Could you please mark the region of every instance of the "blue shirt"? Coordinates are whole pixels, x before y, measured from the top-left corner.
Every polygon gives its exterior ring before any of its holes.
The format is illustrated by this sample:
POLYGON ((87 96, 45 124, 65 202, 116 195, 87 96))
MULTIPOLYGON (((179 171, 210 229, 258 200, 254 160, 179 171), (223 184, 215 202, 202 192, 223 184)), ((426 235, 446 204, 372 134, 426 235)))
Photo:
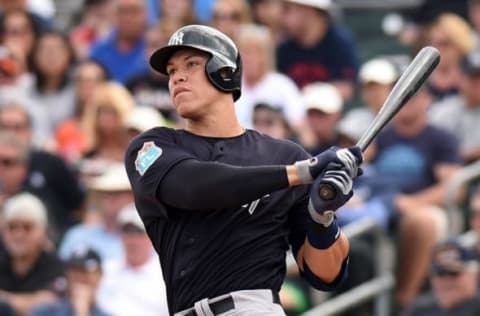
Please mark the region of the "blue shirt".
POLYGON ((91 225, 79 224, 68 230, 59 248, 59 254, 61 258, 68 259, 74 251, 82 247, 88 247, 93 249, 98 252, 102 259, 102 262, 113 259, 122 259, 124 254, 123 247, 121 241, 120 235, 109 232, 101 225, 91 225))
MULTIPOLYGON (((67 299, 63 299, 55 303, 38 305, 38 306, 33 308, 29 315, 30 316, 74 316, 75 314, 72 305, 67 299)), ((93 307, 90 311, 90 316, 111 316, 101 310, 97 306, 93 306, 93 307)))
POLYGON ((277 64, 278 70, 293 79, 300 88, 310 83, 318 81, 325 82, 343 80, 355 82, 358 69, 358 53, 351 35, 345 30, 335 26, 331 25, 324 38, 314 46, 310 47, 304 47, 292 40, 287 40, 279 45, 277 49, 277 64))
POLYGON ((120 51, 117 45, 118 35, 117 31, 113 31, 107 38, 93 44, 90 54, 90 58, 102 64, 108 71, 110 76, 115 80, 123 84, 135 76, 149 71, 149 67, 146 56, 146 46, 145 41, 143 38, 138 41, 135 46, 128 51, 120 51))

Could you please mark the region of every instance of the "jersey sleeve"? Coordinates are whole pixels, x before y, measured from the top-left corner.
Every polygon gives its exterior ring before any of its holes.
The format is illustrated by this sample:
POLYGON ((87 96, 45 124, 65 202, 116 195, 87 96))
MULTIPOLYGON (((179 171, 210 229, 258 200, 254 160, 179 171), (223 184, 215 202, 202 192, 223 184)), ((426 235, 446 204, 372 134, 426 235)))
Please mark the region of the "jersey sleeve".
POLYGON ((165 128, 156 128, 142 134, 133 140, 128 147, 125 158, 125 163, 126 169, 133 191, 136 204, 142 218, 153 217, 167 217, 164 205, 158 199, 156 193, 161 182, 170 169, 180 162, 189 159, 196 159, 193 155, 177 144, 173 130, 165 128))

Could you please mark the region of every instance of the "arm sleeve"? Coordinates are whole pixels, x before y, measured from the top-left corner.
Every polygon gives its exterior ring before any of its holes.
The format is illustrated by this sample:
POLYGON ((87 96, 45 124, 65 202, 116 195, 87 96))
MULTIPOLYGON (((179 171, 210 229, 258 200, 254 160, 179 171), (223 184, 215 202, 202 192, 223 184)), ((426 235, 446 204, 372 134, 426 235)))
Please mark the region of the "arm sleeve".
POLYGON ((177 208, 189 210, 218 209, 239 206, 271 192, 288 187, 288 181, 285 166, 238 167, 214 162, 203 162, 196 160, 184 160, 169 171, 159 185, 157 193, 157 197, 166 204, 177 208))
POLYGON ((151 208, 142 208, 143 216, 167 216, 166 206, 190 211, 220 209, 235 206, 239 206, 273 191, 288 187, 288 180, 285 165, 242 167, 207 161, 199 161, 197 157, 175 142, 170 131, 163 129, 157 129, 143 135, 132 142, 127 150, 125 162, 127 171, 137 203, 153 205, 151 208))

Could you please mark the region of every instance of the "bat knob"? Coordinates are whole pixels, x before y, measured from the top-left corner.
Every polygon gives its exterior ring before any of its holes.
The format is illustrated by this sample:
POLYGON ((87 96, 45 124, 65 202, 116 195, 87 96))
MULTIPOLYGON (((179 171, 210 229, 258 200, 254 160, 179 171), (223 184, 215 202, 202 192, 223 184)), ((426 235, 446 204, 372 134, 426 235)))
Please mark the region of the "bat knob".
POLYGON ((328 184, 321 184, 318 191, 319 195, 321 199, 327 201, 332 200, 336 197, 336 193, 337 193, 335 189, 332 185, 328 184))

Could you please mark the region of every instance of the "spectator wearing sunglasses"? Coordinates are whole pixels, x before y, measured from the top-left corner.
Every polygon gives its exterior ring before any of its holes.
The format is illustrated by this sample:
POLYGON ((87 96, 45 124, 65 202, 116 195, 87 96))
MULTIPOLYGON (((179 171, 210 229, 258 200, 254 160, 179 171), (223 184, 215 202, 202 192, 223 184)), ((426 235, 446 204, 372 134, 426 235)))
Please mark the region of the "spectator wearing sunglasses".
POLYGON ((20 191, 28 191, 38 197, 46 204, 50 220, 50 236, 54 241, 58 241, 67 229, 79 222, 83 214, 83 206, 86 195, 85 190, 77 175, 67 163, 59 157, 46 151, 36 148, 33 144, 33 135, 32 120, 26 109, 20 105, 10 104, 0 108, 0 158, 2 166, 0 173, 0 181, 4 182, 5 186, 4 195, 10 196, 20 191), (1 158, 10 158, 5 160, 1 158))
POLYGON ((7 254, 0 258, 0 302, 5 305, 10 305, 17 315, 27 315, 35 305, 45 303, 52 302, 57 299, 57 295, 64 291, 65 282, 63 264, 54 252, 48 251, 48 244, 47 231, 48 227, 47 212, 43 203, 36 197, 28 193, 22 193, 12 197, 5 202, 1 218, 2 222, 1 231, 7 254))
POLYGON ((459 244, 458 242, 449 240, 436 245, 433 251, 430 272, 430 279, 432 291, 425 296, 418 299, 406 316, 432 316, 436 315, 449 316, 469 316, 480 315, 480 296, 478 292, 479 264, 478 255, 470 249, 459 244))

